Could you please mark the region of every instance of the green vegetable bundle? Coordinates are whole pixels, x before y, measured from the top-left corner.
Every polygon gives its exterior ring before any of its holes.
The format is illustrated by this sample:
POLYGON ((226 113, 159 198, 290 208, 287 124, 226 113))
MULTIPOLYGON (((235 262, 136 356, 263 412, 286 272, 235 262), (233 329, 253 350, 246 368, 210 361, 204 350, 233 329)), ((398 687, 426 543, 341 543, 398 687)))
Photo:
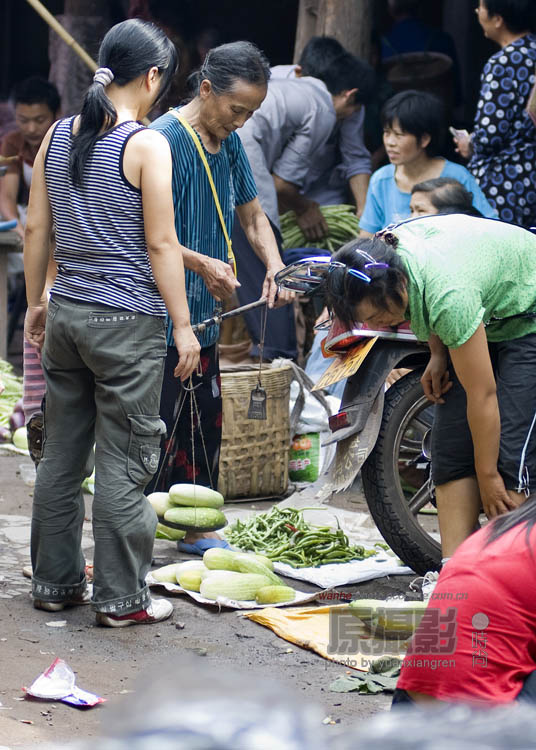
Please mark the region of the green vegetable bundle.
POLYGON ((23 391, 22 378, 14 375, 12 365, 0 358, 0 382, 4 388, 0 395, 0 442, 5 442, 11 440, 13 432, 24 425, 24 414, 22 408, 22 397, 23 391))
POLYGON ((280 223, 283 240, 283 249, 306 247, 315 247, 333 253, 347 242, 356 237, 359 231, 359 223, 355 210, 355 206, 342 204, 336 205, 321 206, 320 209, 329 228, 329 234, 321 240, 311 241, 306 239, 296 221, 296 215, 294 211, 288 211, 280 217, 280 223))
POLYGON ((235 546, 244 550, 261 553, 272 560, 288 564, 295 568, 316 567, 324 564, 349 562, 353 560, 362 560, 377 553, 376 549, 368 550, 361 546, 351 546, 347 537, 340 528, 335 531, 328 527, 315 526, 305 522, 301 511, 293 508, 281 508, 274 506, 269 513, 255 515, 245 521, 237 520, 224 531, 228 540, 235 546))
POLYGON ((0 382, 4 385, 4 389, 0 396, 0 425, 7 427, 9 426, 9 420, 15 406, 22 397, 23 390, 22 383, 22 378, 13 374, 13 369, 10 363, 0 359, 0 382))

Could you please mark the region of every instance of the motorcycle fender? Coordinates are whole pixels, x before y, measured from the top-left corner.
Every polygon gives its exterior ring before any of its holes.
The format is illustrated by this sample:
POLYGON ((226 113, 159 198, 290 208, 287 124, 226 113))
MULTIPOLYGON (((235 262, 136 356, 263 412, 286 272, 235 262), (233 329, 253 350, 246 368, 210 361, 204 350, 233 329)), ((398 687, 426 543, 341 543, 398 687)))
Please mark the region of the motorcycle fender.
POLYGON ((384 390, 385 381, 388 374, 407 358, 412 358, 411 367, 423 366, 427 363, 429 356, 429 351, 426 345, 411 342, 396 342, 385 340, 378 340, 375 345, 369 352, 365 362, 357 372, 348 379, 343 395, 340 410, 346 412, 350 422, 349 426, 336 431, 326 444, 337 442, 364 430, 375 400, 379 392, 384 390))
POLYGON ((357 435, 354 431, 347 436, 348 440, 341 442, 342 438, 338 436, 346 430, 340 430, 333 436, 321 444, 324 446, 339 442, 337 448, 336 463, 344 462, 350 446, 352 455, 352 469, 355 470, 355 476, 374 447, 382 422, 385 391, 381 388, 377 394, 370 409, 363 429, 357 435), (355 438, 352 440, 352 434, 355 438))

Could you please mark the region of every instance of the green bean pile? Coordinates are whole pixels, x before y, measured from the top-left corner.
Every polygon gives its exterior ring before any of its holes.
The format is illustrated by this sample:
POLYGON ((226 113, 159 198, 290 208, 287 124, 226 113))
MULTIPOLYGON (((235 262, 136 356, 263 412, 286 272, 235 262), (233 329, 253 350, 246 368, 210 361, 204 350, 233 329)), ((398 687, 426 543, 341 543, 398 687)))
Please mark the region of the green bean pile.
POLYGON ((359 223, 354 206, 343 204, 335 205, 321 206, 320 209, 329 228, 329 232, 327 236, 320 240, 311 241, 306 239, 296 221, 295 211, 288 211, 280 217, 280 223, 283 240, 283 249, 313 247, 328 251, 332 254, 344 244, 357 236, 359 229, 359 223))
POLYGON ((244 521, 238 519, 225 530, 225 536, 235 546, 243 550, 261 553, 274 561, 286 563, 296 568, 317 567, 324 564, 341 563, 364 559, 377 553, 377 549, 366 549, 362 546, 350 546, 348 538, 340 528, 335 531, 328 527, 311 525, 304 521, 302 511, 292 508, 280 508, 275 506, 267 513, 255 515, 244 521))

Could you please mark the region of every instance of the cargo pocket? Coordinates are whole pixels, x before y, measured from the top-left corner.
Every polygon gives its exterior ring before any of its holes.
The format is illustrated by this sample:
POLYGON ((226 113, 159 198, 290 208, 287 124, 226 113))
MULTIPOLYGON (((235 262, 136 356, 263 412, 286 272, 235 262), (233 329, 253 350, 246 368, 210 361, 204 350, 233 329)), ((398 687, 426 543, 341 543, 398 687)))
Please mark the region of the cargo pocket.
POLYGON ((130 424, 129 446, 127 460, 127 472, 130 479, 138 485, 146 485, 158 468, 161 446, 161 436, 166 433, 166 426, 159 416, 129 415, 128 419, 130 424))

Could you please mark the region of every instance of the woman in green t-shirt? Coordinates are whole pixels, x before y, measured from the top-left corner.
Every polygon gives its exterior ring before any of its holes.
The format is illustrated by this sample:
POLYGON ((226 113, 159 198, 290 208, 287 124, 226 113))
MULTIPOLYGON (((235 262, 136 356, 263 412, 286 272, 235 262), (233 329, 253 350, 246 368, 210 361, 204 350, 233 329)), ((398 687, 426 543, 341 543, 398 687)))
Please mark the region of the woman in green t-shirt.
POLYGON ((519 506, 531 492, 530 481, 536 474, 536 375, 536 236, 522 228, 497 221, 454 214, 423 217, 397 225, 369 239, 359 239, 346 245, 332 259, 344 265, 335 266, 327 278, 327 304, 343 322, 364 321, 370 328, 395 326, 408 319, 417 338, 430 344, 431 358, 421 380, 427 398, 437 405, 432 434, 432 475, 435 485, 444 562, 475 527, 481 503, 489 519, 519 506))

